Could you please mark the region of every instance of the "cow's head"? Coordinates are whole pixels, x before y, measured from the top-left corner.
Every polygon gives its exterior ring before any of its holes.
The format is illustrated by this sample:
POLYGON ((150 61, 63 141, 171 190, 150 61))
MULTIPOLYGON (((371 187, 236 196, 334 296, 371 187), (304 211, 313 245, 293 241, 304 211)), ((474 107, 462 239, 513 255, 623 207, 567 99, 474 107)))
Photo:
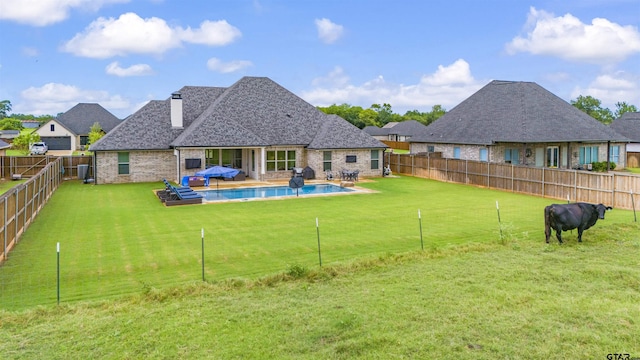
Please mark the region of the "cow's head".
POLYGON ((608 210, 612 210, 612 207, 603 205, 604 204, 599 204, 595 206, 598 213, 598 218, 600 219, 604 219, 605 215, 605 212, 608 210))

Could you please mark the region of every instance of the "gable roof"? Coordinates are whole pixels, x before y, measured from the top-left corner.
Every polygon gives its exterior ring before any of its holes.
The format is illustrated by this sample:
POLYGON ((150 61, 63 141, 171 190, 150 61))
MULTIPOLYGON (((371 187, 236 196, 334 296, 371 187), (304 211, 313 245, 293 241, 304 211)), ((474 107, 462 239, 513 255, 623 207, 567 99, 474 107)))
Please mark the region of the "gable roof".
POLYGON ((405 120, 407 121, 396 122, 392 122, 388 123, 381 128, 374 126, 368 126, 363 129, 367 134, 374 136, 380 136, 397 135, 406 136, 410 137, 427 133, 427 127, 423 124, 415 120, 405 120))
POLYGON ((118 125, 121 121, 116 117, 100 105, 95 103, 79 103, 66 112, 57 116, 56 121, 77 135, 88 134, 92 125, 97 121, 105 132, 109 132, 118 125))
POLYGON ((244 77, 228 88, 202 87, 185 86, 180 91, 183 103, 183 128, 173 128, 171 124, 171 99, 151 102, 129 117, 120 125, 90 147, 92 151, 109 150, 122 150, 167 149, 179 147, 247 147, 287 145, 321 146, 317 148, 340 148, 339 143, 348 148, 386 148, 384 144, 365 134, 359 129, 341 118, 336 119, 323 113, 313 106, 266 77, 244 77), (347 143, 342 142, 342 136, 351 140, 347 143), (335 129, 340 129, 341 133, 336 133, 335 129))
POLYGON ((386 136, 389 134, 388 133, 387 129, 378 127, 376 126, 371 125, 363 128, 362 130, 366 133, 372 136, 386 136))
POLYGON ((482 88, 434 122, 427 126, 427 134, 410 138, 412 142, 421 142, 490 145, 500 142, 524 143, 571 142, 600 142, 607 141, 624 142, 629 140, 605 125, 533 82, 501 81, 495 80, 482 88))
POLYGON ((622 115, 611 123, 611 128, 620 134, 629 138, 634 142, 640 142, 640 112, 627 112, 622 115))
POLYGON ((10 147, 12 145, 10 144, 9 144, 2 140, 0 140, 0 149, 5 149, 10 147))

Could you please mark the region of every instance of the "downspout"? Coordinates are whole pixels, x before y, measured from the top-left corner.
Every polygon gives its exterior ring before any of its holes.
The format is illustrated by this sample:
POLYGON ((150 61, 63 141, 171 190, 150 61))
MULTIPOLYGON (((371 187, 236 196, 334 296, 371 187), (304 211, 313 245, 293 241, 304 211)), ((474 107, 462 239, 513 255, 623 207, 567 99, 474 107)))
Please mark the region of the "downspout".
POLYGON ((265 147, 261 147, 260 150, 260 180, 263 181, 264 181, 265 176, 266 164, 266 154, 265 147))
POLYGON ((607 171, 611 170, 610 167, 610 151, 611 141, 607 141, 607 171))
POLYGON ((93 168, 94 176, 94 184, 98 185, 96 184, 98 184, 97 178, 98 180, 97 167, 97 153, 95 150, 93 153, 93 164, 94 170, 93 168))
POLYGON ((180 153, 179 149, 175 148, 174 149, 174 156, 176 156, 176 161, 177 177, 176 181, 179 185, 181 184, 180 163, 180 153))

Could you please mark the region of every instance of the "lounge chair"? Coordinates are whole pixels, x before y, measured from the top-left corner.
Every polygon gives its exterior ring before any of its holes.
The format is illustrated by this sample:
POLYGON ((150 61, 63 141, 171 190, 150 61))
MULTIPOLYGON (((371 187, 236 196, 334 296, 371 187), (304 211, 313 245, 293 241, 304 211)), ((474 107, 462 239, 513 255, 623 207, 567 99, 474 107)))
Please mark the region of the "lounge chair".
POLYGON ((165 179, 163 179, 168 191, 169 191, 169 195, 164 202, 167 206, 189 204, 198 204, 202 203, 203 196, 195 191, 188 187, 176 187, 171 184, 165 179))

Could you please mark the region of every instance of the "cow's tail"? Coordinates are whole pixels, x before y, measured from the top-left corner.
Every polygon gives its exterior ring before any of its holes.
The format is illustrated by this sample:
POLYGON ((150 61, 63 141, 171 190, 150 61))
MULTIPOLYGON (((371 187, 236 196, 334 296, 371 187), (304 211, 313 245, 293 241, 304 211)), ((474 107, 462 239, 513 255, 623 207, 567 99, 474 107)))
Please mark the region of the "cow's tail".
POLYGON ((545 237, 546 243, 549 243, 549 239, 551 234, 551 218, 553 209, 552 206, 546 206, 544 210, 545 228, 545 237))

